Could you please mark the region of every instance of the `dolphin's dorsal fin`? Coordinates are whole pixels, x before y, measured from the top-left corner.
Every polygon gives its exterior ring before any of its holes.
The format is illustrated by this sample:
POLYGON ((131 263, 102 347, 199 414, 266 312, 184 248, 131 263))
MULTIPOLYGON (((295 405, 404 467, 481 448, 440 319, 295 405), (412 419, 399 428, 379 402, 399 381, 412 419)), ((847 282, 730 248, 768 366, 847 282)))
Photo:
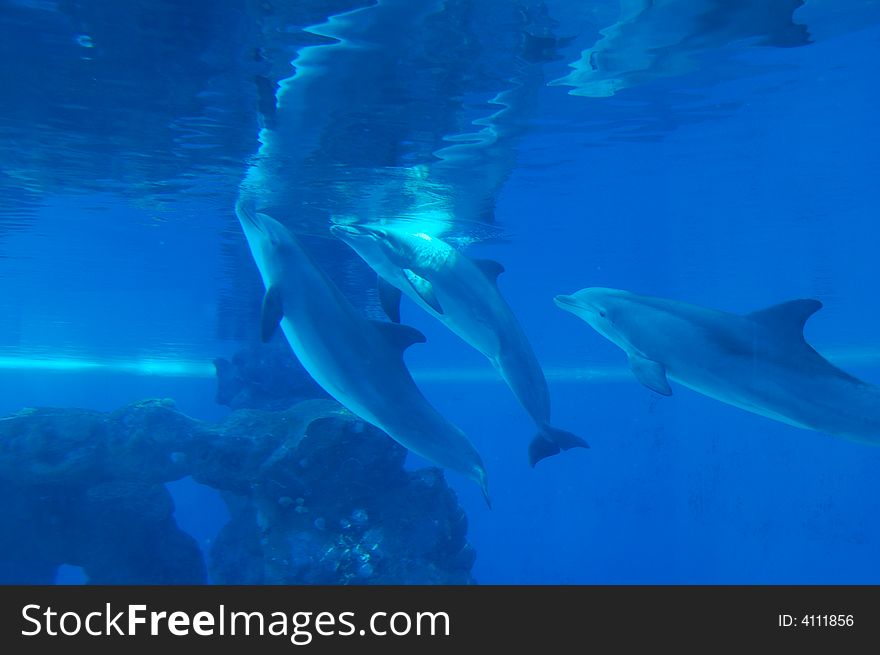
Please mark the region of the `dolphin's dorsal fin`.
POLYGON ((261 315, 261 339, 263 343, 267 343, 271 338, 283 317, 283 313, 282 294, 277 286, 271 286, 267 290, 263 300, 261 315))
POLYGON ((411 286, 419 297, 430 307, 439 314, 444 314, 443 310, 435 294, 433 287, 429 281, 413 272, 411 269, 403 269, 403 272, 411 286))
POLYGON ((479 268, 490 281, 497 282, 497 277, 505 271, 503 265, 496 261, 487 259, 472 259, 473 263, 479 268))
POLYGON ((387 317, 395 323, 400 323, 400 311, 401 291, 382 277, 378 276, 377 283, 377 287, 380 304, 387 317))
POLYGON ((646 358, 636 354, 630 354, 629 359, 630 368, 637 379, 644 385, 650 389, 662 395, 668 396, 672 395, 672 390, 667 379, 665 367, 660 363, 646 358))
POLYGON ((798 299, 779 304, 750 313, 747 317, 765 327, 787 336, 796 336, 803 339, 803 331, 806 321, 823 306, 820 301, 813 299, 798 299))
POLYGON ((382 321, 370 320, 369 323, 373 325, 379 333, 389 340, 388 341, 402 352, 411 345, 415 343, 425 343, 427 340, 424 334, 415 328, 404 324, 392 323, 382 321))

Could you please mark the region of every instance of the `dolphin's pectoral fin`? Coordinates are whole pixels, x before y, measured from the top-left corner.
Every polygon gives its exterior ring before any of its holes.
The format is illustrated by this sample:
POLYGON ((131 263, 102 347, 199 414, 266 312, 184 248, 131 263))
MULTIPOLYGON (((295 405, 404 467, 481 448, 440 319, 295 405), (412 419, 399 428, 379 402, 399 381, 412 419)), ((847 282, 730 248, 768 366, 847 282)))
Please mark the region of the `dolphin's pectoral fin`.
POLYGON ((400 311, 401 291, 382 277, 378 275, 377 284, 377 289, 381 307, 388 318, 395 323, 400 323, 400 311))
POLYGON ((283 317, 283 312, 282 297, 280 290, 277 286, 272 286, 267 290, 263 300, 261 315, 261 339, 264 344, 270 340, 283 317))
POLYGON ((402 269, 409 283, 422 300, 435 311, 439 314, 444 314, 443 310, 434 292, 433 287, 429 281, 413 272, 411 269, 402 269))
POLYGON ((487 259, 472 259, 473 263, 479 268, 490 281, 497 282, 497 277, 505 271, 503 265, 496 261, 487 259))
POLYGON ((672 390, 667 380, 665 367, 658 362, 650 360, 641 356, 632 354, 629 357, 630 368, 635 376, 643 385, 656 392, 665 396, 672 396, 672 390))
POLYGON ((402 352, 408 347, 415 343, 425 343, 427 340, 424 334, 415 328, 407 325, 382 321, 369 320, 369 322, 395 346, 402 352))
POLYGON ((820 301, 813 299, 800 299, 786 302, 750 313, 747 317, 767 328, 771 329, 786 337, 802 339, 804 326, 808 318, 824 306, 820 301))

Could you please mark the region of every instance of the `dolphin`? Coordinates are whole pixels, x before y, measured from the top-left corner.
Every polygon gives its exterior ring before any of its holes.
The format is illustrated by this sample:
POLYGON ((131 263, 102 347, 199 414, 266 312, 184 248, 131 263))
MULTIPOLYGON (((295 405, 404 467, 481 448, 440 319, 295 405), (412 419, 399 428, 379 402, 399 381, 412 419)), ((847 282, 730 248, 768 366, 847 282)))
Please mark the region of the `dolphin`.
POLYGON ((380 300, 386 312, 393 321, 399 321, 399 303, 402 291, 408 295, 423 309, 488 358, 537 425, 538 433, 529 445, 529 461, 532 466, 544 458, 575 447, 588 447, 587 442, 573 434, 550 425, 550 397, 543 371, 517 319, 497 287, 497 277, 504 270, 500 263, 488 260, 471 259, 440 239, 421 232, 386 226, 351 224, 333 224, 331 232, 350 246, 378 273, 380 300))
POLYGON ((264 341, 269 339, 279 324, 294 353, 314 380, 334 398, 357 416, 383 430, 403 446, 438 465, 458 471, 478 483, 489 504, 487 475, 479 454, 463 431, 449 422, 427 401, 414 382, 403 360, 403 352, 410 344, 425 342, 425 336, 413 327, 385 322, 368 320, 361 316, 290 231, 270 216, 252 211, 251 207, 239 202, 236 212, 266 289, 262 310, 261 335, 264 341))
POLYGON ((712 60, 706 53, 719 53, 729 49, 754 46, 769 47, 795 47, 807 45, 812 41, 807 27, 795 21, 795 12, 805 4, 805 0, 620 0, 620 13, 618 21, 600 30, 601 37, 588 49, 582 51, 579 60, 568 65, 573 69, 567 76, 548 82, 550 86, 570 86, 572 95, 591 97, 609 97, 625 89, 660 79, 680 76, 697 70, 712 60))
POLYGON ((638 380, 658 394, 672 395, 669 379, 719 401, 795 426, 864 442, 880 443, 880 387, 861 381, 830 363, 806 342, 803 333, 805 323, 823 304, 813 299, 792 300, 741 316, 681 302, 604 288, 587 288, 570 295, 556 295, 555 302, 560 308, 573 313, 627 353, 632 372, 638 380))

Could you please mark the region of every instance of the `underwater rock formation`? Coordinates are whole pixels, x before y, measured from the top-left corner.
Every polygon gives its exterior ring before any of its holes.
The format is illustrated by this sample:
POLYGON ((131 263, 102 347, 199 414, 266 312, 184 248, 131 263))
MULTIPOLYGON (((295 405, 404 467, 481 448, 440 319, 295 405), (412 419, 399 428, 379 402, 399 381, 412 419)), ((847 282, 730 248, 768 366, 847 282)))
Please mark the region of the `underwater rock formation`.
POLYGON ((232 517, 213 544, 209 557, 211 580, 218 583, 461 584, 474 582, 469 574, 476 554, 466 540, 467 519, 439 469, 408 471, 403 466, 407 451, 377 429, 361 421, 332 400, 311 399, 280 412, 243 409, 219 424, 202 423, 181 414, 168 399, 135 403, 110 414, 78 409, 27 409, 0 420, 0 492, 7 501, 0 508, 0 582, 51 583, 59 564, 82 566, 89 583, 201 584, 207 581, 205 559, 194 540, 176 525, 172 500, 163 483, 188 476, 221 492, 232 517))
POLYGON ((231 359, 217 358, 214 362, 217 378, 216 402, 234 409, 254 409, 277 410, 285 409, 302 400, 313 398, 330 398, 315 382, 292 354, 288 345, 282 338, 266 344, 255 345, 238 352, 231 359))
POLYGON ((168 402, 136 404, 109 415, 80 409, 27 409, 0 421, 0 492, 5 500, 0 509, 0 582, 51 583, 60 564, 81 566, 91 584, 198 584, 206 582, 206 568, 196 541, 179 529, 172 516, 174 508, 171 496, 162 483, 185 474, 174 448, 191 437, 192 422, 173 410, 168 402))
MULTIPOLYGON (((281 583, 286 584, 464 584, 472 582, 470 571, 475 555, 465 538, 467 519, 439 469, 430 468, 412 472, 402 468, 407 451, 380 431, 345 412, 334 401, 309 401, 276 416, 253 412, 240 412, 232 433, 271 434, 280 427, 285 431, 275 435, 273 451, 266 457, 250 457, 253 474, 250 490, 230 488, 226 496, 232 519, 214 543, 210 560, 211 577, 218 583, 235 584, 281 583), (253 561, 255 553, 263 562, 262 568, 242 564, 253 561), (253 540, 254 526, 258 527, 259 540, 253 540)), ((213 475, 209 483, 203 471, 192 474, 196 480, 218 486, 217 479, 232 480, 235 476, 213 475)), ((252 456, 263 449, 255 445, 252 456)))

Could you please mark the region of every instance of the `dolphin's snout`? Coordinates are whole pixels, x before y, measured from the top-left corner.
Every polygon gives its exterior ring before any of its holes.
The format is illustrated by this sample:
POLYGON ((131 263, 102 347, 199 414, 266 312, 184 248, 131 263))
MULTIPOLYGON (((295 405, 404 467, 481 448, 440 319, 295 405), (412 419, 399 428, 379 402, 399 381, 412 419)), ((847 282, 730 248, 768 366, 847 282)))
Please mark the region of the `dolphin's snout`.
POLYGON ((557 306, 564 308, 573 307, 577 305, 576 299, 571 296, 562 294, 564 295, 558 295, 554 297, 554 301, 557 306))
POLYGON ((251 203, 241 201, 236 205, 235 212, 240 222, 243 227, 250 227, 260 232, 264 231, 262 221, 257 217, 262 216, 257 213, 252 203, 251 203))
POLYGON ((330 226, 331 234, 339 238, 342 238, 346 236, 356 236, 360 234, 360 231, 353 226, 341 224, 334 224, 330 226))
POLYGON ((364 225, 348 224, 333 224, 330 228, 331 234, 343 240, 360 239, 371 237, 379 236, 378 230, 364 225))

